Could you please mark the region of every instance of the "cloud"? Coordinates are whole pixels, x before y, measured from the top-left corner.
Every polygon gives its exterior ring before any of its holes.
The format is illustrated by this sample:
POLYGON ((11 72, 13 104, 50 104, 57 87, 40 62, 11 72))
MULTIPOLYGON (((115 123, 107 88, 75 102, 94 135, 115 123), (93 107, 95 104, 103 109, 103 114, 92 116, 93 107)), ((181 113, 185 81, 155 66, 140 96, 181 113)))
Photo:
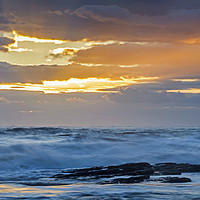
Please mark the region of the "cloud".
POLYGON ((69 65, 65 66, 54 65, 26 66, 19 66, 8 64, 9 63, 0 62, 0 83, 10 83, 19 82, 24 83, 28 82, 35 83, 42 83, 43 80, 65 80, 69 79, 73 77, 78 78, 86 78, 90 77, 103 78, 120 79, 120 77, 125 77, 130 79, 134 77, 138 77, 142 75, 139 73, 133 68, 124 68, 116 66, 86 66, 88 65, 83 66, 76 64, 69 65))
POLYGON ((1 0, 2 4, 2 12, 5 18, 8 22, 3 24, 8 27, 5 29, 15 30, 24 35, 36 36, 42 38, 55 38, 71 40, 80 40, 84 38, 87 38, 91 40, 116 40, 141 41, 174 42, 178 42, 187 40, 198 37, 200 32, 199 19, 199 14, 200 4, 198 0, 192 0, 189 2, 185 0, 176 0, 172 1, 156 0, 149 1, 145 0, 128 0, 125 2, 121 0, 101 0, 86 0, 66 1, 62 0, 56 1, 37 1, 30 0, 28 3, 23 0, 18 0, 17 2, 9 0, 1 0), (8 17, 11 12, 15 13, 12 17, 8 17))
MULTIPOLYGON (((0 83, 41 83, 45 80, 67 80, 73 77, 81 79, 85 79, 89 77, 104 78, 110 78, 113 80, 118 80, 122 77, 129 79, 143 77, 159 77, 159 79, 154 81, 158 82, 162 80, 177 79, 198 79, 200 74, 199 65, 182 65, 178 66, 170 65, 140 65, 132 67, 121 67, 117 64, 118 65, 106 65, 104 64, 99 66, 91 64, 89 65, 85 65, 73 64, 65 66, 54 65, 26 66, 19 66, 8 64, 9 63, 0 62, 0 83)), ((196 82, 184 82, 184 87, 179 88, 175 88, 176 89, 183 89, 188 88, 188 84, 193 88, 199 83, 195 81, 196 82)), ((161 87, 166 88, 166 90, 170 90, 174 89, 174 86, 170 81, 167 86, 162 84, 161 87)), ((176 80, 176 83, 181 83, 180 81, 176 80)), ((120 57, 119 55, 115 57, 120 57)))
POLYGON ((164 15, 155 16, 141 15, 136 13, 132 13, 127 9, 114 5, 107 6, 103 5, 85 5, 75 10, 72 14, 84 19, 92 19, 101 22, 107 22, 122 23, 128 25, 138 25, 143 26, 146 24, 157 26, 157 28, 162 28, 158 26, 181 25, 185 25, 185 24, 189 25, 190 22, 194 23, 199 24, 199 18, 200 14, 199 9, 188 10, 184 9, 176 10, 172 10, 166 14, 164 15))
POLYGON ((67 56, 72 56, 77 53, 80 49, 76 48, 57 48, 59 49, 50 50, 49 56, 46 57, 50 57, 54 59, 58 59, 63 58, 67 56))
POLYGON ((9 44, 14 43, 14 40, 10 39, 6 37, 0 37, 0 45, 3 45, 7 46, 9 44))
MULTIPOLYGON (((111 41, 113 40, 107 41, 88 41, 84 40, 82 41, 78 41, 76 42, 80 44, 75 45, 76 47, 65 47, 61 48, 61 47, 51 50, 49 50, 49 56, 46 58, 51 57, 54 59, 58 59, 65 58, 68 56, 68 58, 72 57, 74 55, 79 51, 81 51, 85 50, 90 49, 96 46, 106 46, 112 44, 120 44, 125 42, 119 41, 111 41)), ((72 42, 67 42, 69 43, 68 45, 72 45, 72 42)), ((65 45, 67 46, 67 44, 65 45)))
POLYGON ((164 92, 153 91, 149 89, 135 88, 128 88, 120 90, 120 93, 110 94, 106 94, 102 97, 104 98, 108 101, 123 104, 136 104, 146 106, 150 106, 165 107, 171 107, 175 106, 186 107, 200 107, 199 103, 200 99, 200 94, 191 94, 191 95, 178 92, 168 92, 162 91, 164 92))
POLYGON ((0 37, 0 52, 8 52, 8 45, 9 45, 15 42, 14 40, 6 37, 0 37))
POLYGON ((42 92, 46 94, 51 94, 70 93, 84 92, 89 93, 104 93, 117 92, 116 89, 117 87, 121 87, 139 83, 153 82, 156 78, 157 77, 141 77, 128 79, 121 77, 117 80, 112 80, 109 78, 94 78, 88 77, 90 78, 81 79, 75 78, 71 78, 67 80, 57 81, 59 80, 45 81, 47 80, 42 81, 42 84, 24 83, 22 83, 0 84, 0 90, 8 90, 23 91, 42 92))
POLYGON ((175 67, 186 66, 199 66, 200 64, 199 55, 200 47, 196 45, 176 44, 154 43, 127 43, 123 44, 113 44, 105 46, 101 46, 86 50, 77 52, 76 56, 69 60, 79 63, 87 63, 111 65, 150 65, 154 66, 163 65, 170 67, 171 66, 175 67))
POLYGON ((60 15, 58 16, 63 15, 63 12, 59 10, 53 10, 55 11, 49 10, 46 12, 48 15, 60 15))
POLYGON ((86 19, 90 18, 100 22, 110 21, 111 22, 119 22, 126 23, 127 20, 124 19, 128 19, 131 13, 126 9, 122 8, 121 8, 115 5, 107 6, 101 5, 97 6, 93 5, 86 5, 75 10, 72 14, 76 15, 81 18, 86 19))
POLYGON ((96 0, 66 0, 59 0, 55 2, 55 0, 48 0, 48 2, 45 0, 29 0, 29 3, 25 0, 18 0, 17 2, 12 0, 1 0, 1 7, 2 5, 1 11, 4 7, 4 6, 8 8, 12 6, 18 10, 23 10, 27 12, 28 14, 27 8, 31 8, 32 10, 36 11, 42 8, 43 9, 47 7, 54 13, 57 13, 59 9, 60 10, 64 11, 67 9, 74 10, 85 5, 103 5, 107 6, 112 5, 116 5, 127 9, 131 12, 136 13, 138 13, 142 15, 163 15, 167 13, 171 10, 184 9, 195 9, 199 7, 200 7, 200 2, 197 0, 167 0, 169 1, 163 0, 126 0, 126 3, 122 0, 100 0, 102 1, 96 0))
POLYGON ((70 98, 66 98, 67 103, 68 102, 75 103, 85 103, 88 101, 86 99, 78 97, 68 97, 70 98))
POLYGON ((0 104, 6 104, 10 102, 4 97, 0 96, 0 104))
POLYGON ((25 114, 37 113, 41 113, 43 111, 31 110, 22 110, 18 112, 25 114))

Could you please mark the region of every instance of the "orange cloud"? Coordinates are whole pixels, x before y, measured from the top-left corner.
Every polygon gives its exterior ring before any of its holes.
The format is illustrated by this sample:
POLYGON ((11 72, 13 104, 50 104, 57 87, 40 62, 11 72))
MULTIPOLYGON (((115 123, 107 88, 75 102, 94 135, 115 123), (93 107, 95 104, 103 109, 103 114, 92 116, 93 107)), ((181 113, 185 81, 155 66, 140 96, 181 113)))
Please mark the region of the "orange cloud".
POLYGON ((186 44, 200 44, 200 37, 193 37, 195 38, 190 38, 180 41, 186 44))
POLYGON ((76 54, 77 52, 90 49, 96 46, 104 46, 112 44, 124 44, 124 42, 120 41, 115 41, 111 40, 105 41, 87 41, 87 39, 85 39, 81 41, 85 43, 80 46, 81 47, 70 47, 60 48, 60 47, 49 51, 49 55, 55 59, 59 59, 68 56, 72 56, 76 54))
POLYGON ((50 93, 55 94, 64 93, 85 92, 99 93, 103 92, 116 92, 114 89, 118 87, 127 86, 132 84, 143 83, 150 81, 154 81, 157 77, 152 77, 150 78, 146 77, 142 77, 130 79, 126 79, 121 77, 121 79, 117 80, 112 80, 109 78, 84 78, 86 79, 70 78, 69 80, 63 81, 57 81, 59 80, 51 81, 45 81, 41 84, 22 83, 6 84, 0 84, 0 90, 12 90, 25 91, 29 91, 42 92, 46 94, 50 93), (108 90, 110 91, 105 91, 108 90))
POLYGON ((176 44, 172 45, 173 44, 153 43, 140 43, 142 44, 134 43, 127 43, 120 45, 116 44, 105 46, 94 47, 94 48, 83 51, 78 52, 75 57, 71 58, 71 62, 72 61, 79 63, 84 63, 103 64, 118 65, 116 66, 123 65, 135 65, 139 64, 144 65, 171 65, 175 66, 186 65, 199 65, 200 63, 199 57, 200 47, 195 45, 180 44, 176 44))

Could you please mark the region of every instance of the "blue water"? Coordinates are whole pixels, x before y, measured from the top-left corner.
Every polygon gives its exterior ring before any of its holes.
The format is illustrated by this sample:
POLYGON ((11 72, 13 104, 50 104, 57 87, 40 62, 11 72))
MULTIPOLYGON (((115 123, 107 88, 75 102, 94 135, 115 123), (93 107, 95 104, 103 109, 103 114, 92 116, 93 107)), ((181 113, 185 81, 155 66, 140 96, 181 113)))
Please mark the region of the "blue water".
POLYGON ((200 164, 200 128, 196 127, 190 128, 122 128, 118 127, 104 128, 76 128, 66 127, 50 128, 46 127, 40 128, 18 128, 12 127, 6 128, 0 127, 0 199, 182 199, 200 199, 200 177, 198 173, 186 175, 191 178, 193 182, 185 184, 171 184, 144 182, 145 183, 126 185, 127 184, 113 185, 99 185, 94 182, 87 182, 79 180, 54 180, 49 178, 64 169, 111 165, 132 162, 148 162, 151 164, 162 162, 168 162, 200 164))

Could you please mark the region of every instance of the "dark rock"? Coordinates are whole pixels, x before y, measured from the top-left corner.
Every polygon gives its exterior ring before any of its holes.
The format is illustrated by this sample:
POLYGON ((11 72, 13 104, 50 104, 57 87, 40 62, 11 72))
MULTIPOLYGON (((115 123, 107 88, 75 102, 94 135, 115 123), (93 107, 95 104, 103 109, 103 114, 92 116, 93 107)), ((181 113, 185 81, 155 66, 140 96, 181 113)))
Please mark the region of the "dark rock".
POLYGON ((169 163, 157 163, 159 164, 155 164, 153 167, 155 171, 156 172, 163 175, 178 175, 182 173, 183 172, 200 172, 200 165, 192 165, 187 163, 185 164, 169 163))
POLYGON ((162 175, 181 175, 182 173, 178 170, 173 169, 173 170, 162 171, 162 175))
POLYGON ((177 168, 177 164, 175 163, 157 163, 159 164, 155 164, 154 167, 153 165, 155 172, 154 174, 163 175, 180 175, 181 173, 181 171, 177 168))
POLYGON ((149 163, 126 163, 128 164, 110 166, 106 167, 95 167, 89 168, 79 169, 68 171, 66 171, 66 173, 54 175, 52 178, 60 178, 64 179, 80 177, 88 177, 97 179, 100 178, 106 178, 116 176, 121 176, 128 175, 132 176, 143 175, 151 175, 155 172, 154 171, 152 167, 149 163))
POLYGON ((174 169, 169 169, 167 170, 162 170, 156 171, 155 170, 154 175, 181 175, 182 174, 181 171, 174 169))
POLYGON ((178 167, 181 172, 200 172, 200 165, 196 165, 186 164, 178 164, 178 167))
POLYGON ((180 175, 184 172, 200 172, 200 165, 193 165, 186 163, 187 164, 167 163, 160 163, 153 165, 148 164, 150 163, 143 162, 141 163, 129 163, 125 164, 108 166, 104 167, 93 167, 80 169, 66 170, 59 174, 52 176, 51 178, 62 179, 66 179, 89 180, 97 180, 102 179, 98 184, 105 184, 128 183, 137 183, 141 182, 145 180, 156 181, 160 181, 166 183, 178 183, 191 182, 191 179, 187 178, 177 177, 163 177, 159 179, 150 179, 150 176, 154 175, 180 175), (123 175, 123 178, 119 177, 123 175))
POLYGON ((184 177, 162 177, 158 179, 149 179, 149 181, 158 181, 164 183, 182 183, 191 182, 191 179, 184 177))
POLYGON ((182 183, 191 182, 191 179, 184 177, 163 177, 162 180, 163 183, 182 183))

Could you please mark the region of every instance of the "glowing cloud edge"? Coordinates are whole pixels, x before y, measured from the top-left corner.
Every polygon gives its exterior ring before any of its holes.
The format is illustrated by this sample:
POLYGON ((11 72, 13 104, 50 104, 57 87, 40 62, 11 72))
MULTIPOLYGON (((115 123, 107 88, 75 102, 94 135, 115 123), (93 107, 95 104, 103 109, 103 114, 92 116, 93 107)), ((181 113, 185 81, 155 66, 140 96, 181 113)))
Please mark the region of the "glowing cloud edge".
POLYGON ((67 80, 59 81, 60 80, 46 81, 46 80, 41 83, 43 84, 25 83, 18 83, 4 84, 0 84, 0 90, 6 90, 25 91, 42 92, 45 94, 50 94, 71 93, 114 93, 119 91, 113 89, 120 87, 128 86, 134 84, 150 82, 155 81, 156 77, 140 77, 136 78, 128 79, 121 77, 121 79, 119 80, 112 80, 109 78, 84 78, 86 79, 71 78, 67 80))

